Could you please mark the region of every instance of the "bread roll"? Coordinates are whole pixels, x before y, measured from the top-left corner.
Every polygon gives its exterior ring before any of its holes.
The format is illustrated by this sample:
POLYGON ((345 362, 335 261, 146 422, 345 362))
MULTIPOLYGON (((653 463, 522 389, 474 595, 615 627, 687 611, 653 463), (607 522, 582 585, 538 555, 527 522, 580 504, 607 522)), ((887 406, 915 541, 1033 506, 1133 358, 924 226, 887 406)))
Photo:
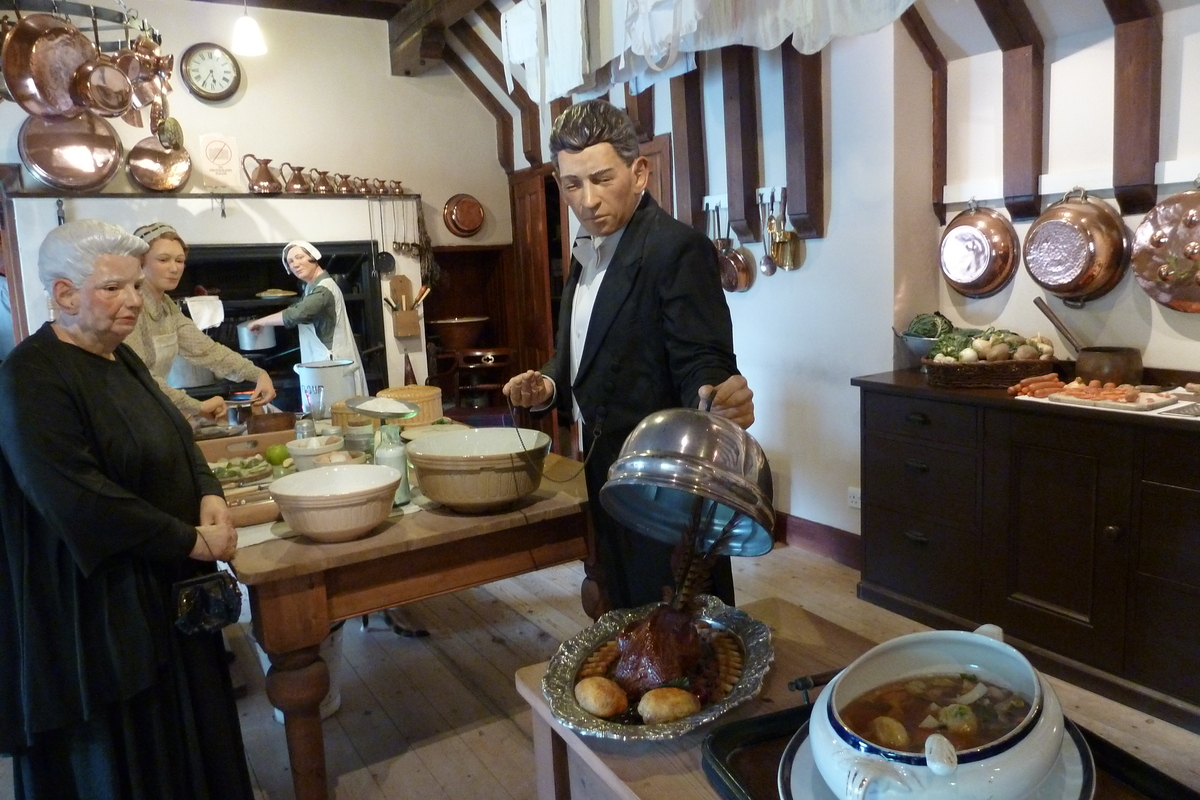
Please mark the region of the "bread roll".
POLYGON ((657 724, 677 720, 700 711, 701 707, 699 699, 689 691, 671 687, 662 687, 645 692, 638 705, 638 711, 646 724, 657 724))
POLYGON ((605 677, 594 676, 584 678, 575 685, 574 693, 577 701, 584 710, 593 715, 602 718, 609 718, 624 713, 628 706, 628 698, 619 685, 605 677))

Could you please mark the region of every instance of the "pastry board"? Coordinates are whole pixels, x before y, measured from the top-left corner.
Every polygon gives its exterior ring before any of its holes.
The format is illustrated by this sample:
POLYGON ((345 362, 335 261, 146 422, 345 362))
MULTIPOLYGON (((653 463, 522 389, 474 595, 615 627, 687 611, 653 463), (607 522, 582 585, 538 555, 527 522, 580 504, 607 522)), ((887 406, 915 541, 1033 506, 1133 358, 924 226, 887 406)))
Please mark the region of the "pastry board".
POLYGON ((1047 399, 1053 402, 1138 412, 1142 412, 1154 410, 1172 405, 1178 402, 1178 397, 1168 395, 1142 392, 1135 401, 1125 402, 1103 399, 1092 399, 1079 397, 1063 393, 1050 394, 1047 399))

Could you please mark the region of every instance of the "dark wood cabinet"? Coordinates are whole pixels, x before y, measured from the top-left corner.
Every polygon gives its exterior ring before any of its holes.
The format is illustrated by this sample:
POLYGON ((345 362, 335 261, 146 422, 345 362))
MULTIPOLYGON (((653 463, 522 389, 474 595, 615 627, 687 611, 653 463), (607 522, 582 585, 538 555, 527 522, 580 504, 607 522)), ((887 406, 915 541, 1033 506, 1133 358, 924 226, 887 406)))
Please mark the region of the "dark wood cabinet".
POLYGON ((934 626, 969 628, 985 622, 998 624, 1038 667, 1200 732, 1200 422, 1015 400, 1000 390, 933 389, 914 370, 856 378, 853 383, 861 388, 862 434, 863 565, 859 596, 934 626))

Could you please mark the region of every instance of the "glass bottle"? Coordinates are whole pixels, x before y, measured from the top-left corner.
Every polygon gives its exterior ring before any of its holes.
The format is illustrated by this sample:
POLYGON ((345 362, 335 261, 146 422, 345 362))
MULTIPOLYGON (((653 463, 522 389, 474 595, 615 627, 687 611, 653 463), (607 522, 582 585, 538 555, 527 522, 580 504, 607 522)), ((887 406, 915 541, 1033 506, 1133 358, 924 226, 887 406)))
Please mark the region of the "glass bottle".
POLYGON ((393 507, 407 504, 410 500, 410 490, 408 478, 406 449, 400 437, 400 426, 387 424, 380 427, 380 443, 375 449, 373 463, 392 467, 400 471, 402 478, 399 486, 396 491, 393 503, 393 507))

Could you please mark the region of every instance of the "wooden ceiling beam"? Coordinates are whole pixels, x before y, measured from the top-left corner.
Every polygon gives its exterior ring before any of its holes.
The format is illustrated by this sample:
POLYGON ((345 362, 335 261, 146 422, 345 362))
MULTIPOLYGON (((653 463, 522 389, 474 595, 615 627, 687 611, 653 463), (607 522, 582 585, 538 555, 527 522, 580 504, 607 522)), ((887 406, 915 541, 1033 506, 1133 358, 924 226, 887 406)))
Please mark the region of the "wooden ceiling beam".
POLYGON ((756 49, 743 45, 732 45, 721 48, 721 56, 725 126, 728 206, 728 218, 732 229, 742 243, 761 241, 761 220, 757 200, 759 173, 759 127, 755 78, 756 49))
MULTIPOLYGON (((408 4, 410 0, 247 0, 246 5, 273 10, 294 11, 368 19, 387 20, 395 16, 408 4)), ((195 0, 199 2, 243 6, 243 0, 195 0)))
POLYGON ((476 8, 476 12, 496 37, 500 39, 502 35, 501 28, 501 15, 497 7, 492 2, 484 2, 476 8))
POLYGON ((419 75, 440 62, 439 40, 444 45, 444 30, 458 22, 467 14, 475 10, 486 0, 406 0, 396 13, 388 19, 388 33, 392 75, 409 76, 419 75))
POLYGON ((1024 0, 976 0, 976 4, 1002 51, 1003 87, 1003 180, 1006 207, 1013 219, 1033 219, 1041 213, 1040 180, 1042 169, 1043 133, 1044 45, 1042 37, 1024 0))
POLYGON ((932 83, 932 140, 933 146, 931 183, 932 205, 940 224, 946 224, 946 208, 944 200, 944 189, 947 177, 948 139, 948 74, 947 61, 915 5, 902 13, 901 21, 918 48, 931 71, 932 83))
POLYGON ((499 163, 506 173, 511 174, 514 169, 513 142, 513 122, 511 114, 493 95, 452 48, 445 48, 444 61, 463 83, 495 119, 497 142, 497 155, 499 163))
MULTIPOLYGON (((509 95, 520 111, 522 139, 522 151, 531 166, 536 166, 542 164, 540 125, 540 110, 519 82, 514 80, 513 90, 509 95)), ((464 21, 459 21, 450 28, 451 32, 475 59, 489 76, 503 91, 506 85, 502 63, 499 58, 482 38, 464 21)))
POLYGON ((712 235, 704 210, 707 176, 703 120, 703 76, 699 63, 696 69, 670 79, 673 147, 675 152, 676 212, 677 218, 706 235, 712 235))
POLYGON ((1150 210, 1157 202, 1158 191, 1155 172, 1160 153, 1160 125, 1163 34, 1161 10, 1156 0, 1104 0, 1114 24, 1114 59, 1113 182, 1116 198, 1123 214, 1141 214, 1150 210))

